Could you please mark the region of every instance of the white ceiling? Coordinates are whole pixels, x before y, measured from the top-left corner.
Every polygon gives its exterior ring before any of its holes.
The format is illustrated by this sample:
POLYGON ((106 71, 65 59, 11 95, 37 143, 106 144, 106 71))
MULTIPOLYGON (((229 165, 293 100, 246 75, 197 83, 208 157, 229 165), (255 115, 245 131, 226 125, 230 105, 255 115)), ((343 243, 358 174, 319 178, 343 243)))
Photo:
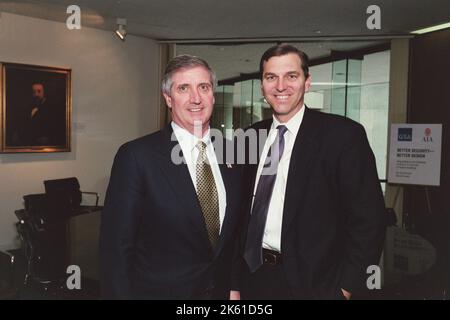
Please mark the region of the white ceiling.
POLYGON ((444 0, 313 0, 242 0, 238 1, 228 0, 20 0, 10 1, 0 0, 0 11, 19 14, 57 21, 65 21, 67 17, 66 7, 76 3, 82 10, 82 25, 110 30, 116 29, 116 18, 120 17, 128 19, 128 33, 158 39, 208 39, 243 38, 330 36, 365 36, 399 34, 407 33, 415 29, 450 21, 450 0, 444 0), (370 30, 366 28, 367 6, 377 4, 381 9, 381 30, 370 30))
POLYGON ((380 43, 376 38, 407 34, 413 30, 450 21, 450 0, 304 0, 139 0, 20 0, 10 1, 0 0, 0 11, 56 21, 65 22, 68 16, 66 10, 69 5, 77 4, 80 8, 82 15, 82 27, 91 27, 115 31, 117 18, 127 18, 127 33, 159 40, 184 41, 188 40, 205 41, 208 45, 194 45, 190 43, 177 46, 177 53, 191 53, 205 58, 217 72, 219 80, 237 76, 241 73, 257 72, 260 55, 269 47, 270 43, 237 44, 246 39, 278 40, 282 38, 322 39, 322 42, 304 42, 298 45, 313 58, 328 56, 331 50, 350 50, 369 46, 380 43), (381 10, 381 30, 369 30, 366 26, 367 6, 377 4, 381 10), (213 41, 232 40, 236 43, 210 43, 213 41), (328 41, 341 37, 352 41, 328 41), (366 41, 354 41, 363 37, 366 41))

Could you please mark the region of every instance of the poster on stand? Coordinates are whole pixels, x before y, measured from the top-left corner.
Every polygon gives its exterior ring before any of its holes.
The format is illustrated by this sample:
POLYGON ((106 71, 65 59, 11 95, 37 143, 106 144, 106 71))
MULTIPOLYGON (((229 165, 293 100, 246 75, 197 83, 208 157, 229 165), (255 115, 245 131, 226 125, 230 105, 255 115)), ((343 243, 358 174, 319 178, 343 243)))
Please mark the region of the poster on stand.
POLYGON ((440 186, 441 152, 442 124, 391 124, 388 175, 388 182, 398 184, 407 184, 431 186, 440 186))

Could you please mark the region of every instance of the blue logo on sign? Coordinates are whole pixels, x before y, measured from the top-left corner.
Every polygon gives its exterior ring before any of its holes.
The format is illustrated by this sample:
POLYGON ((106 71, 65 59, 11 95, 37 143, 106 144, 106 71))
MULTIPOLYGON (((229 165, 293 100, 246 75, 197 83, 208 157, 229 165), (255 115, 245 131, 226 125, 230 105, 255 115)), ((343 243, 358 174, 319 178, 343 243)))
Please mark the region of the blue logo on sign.
POLYGON ((398 141, 412 141, 412 128, 398 128, 398 141))

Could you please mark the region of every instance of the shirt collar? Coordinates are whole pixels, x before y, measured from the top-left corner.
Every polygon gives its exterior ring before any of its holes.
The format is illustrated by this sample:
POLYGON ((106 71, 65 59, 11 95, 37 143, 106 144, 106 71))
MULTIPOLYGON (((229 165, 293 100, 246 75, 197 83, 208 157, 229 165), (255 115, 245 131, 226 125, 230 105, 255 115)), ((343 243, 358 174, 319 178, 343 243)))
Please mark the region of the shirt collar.
POLYGON ((188 131, 175 123, 173 120, 171 123, 172 128, 179 143, 182 147, 182 148, 190 151, 191 152, 194 150, 197 144, 200 140, 204 142, 207 146, 211 143, 210 130, 209 126, 205 135, 200 139, 196 137, 188 131))
POLYGON ((272 124, 271 129, 275 129, 276 128, 280 125, 285 125, 290 133, 294 136, 296 136, 302 122, 305 111, 305 105, 303 104, 302 108, 287 122, 285 123, 281 123, 273 114, 273 120, 272 124))

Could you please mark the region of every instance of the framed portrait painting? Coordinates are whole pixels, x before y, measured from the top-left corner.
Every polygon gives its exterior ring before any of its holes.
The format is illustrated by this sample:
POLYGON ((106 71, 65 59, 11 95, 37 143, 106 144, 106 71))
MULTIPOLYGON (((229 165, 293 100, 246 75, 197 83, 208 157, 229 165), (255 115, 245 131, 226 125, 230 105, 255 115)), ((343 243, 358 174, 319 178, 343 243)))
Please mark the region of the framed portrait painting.
POLYGON ((0 153, 64 152, 69 152, 71 148, 71 69, 8 63, 0 63, 1 68, 0 87, 1 103, 0 114, 1 121, 0 140, 0 153))

